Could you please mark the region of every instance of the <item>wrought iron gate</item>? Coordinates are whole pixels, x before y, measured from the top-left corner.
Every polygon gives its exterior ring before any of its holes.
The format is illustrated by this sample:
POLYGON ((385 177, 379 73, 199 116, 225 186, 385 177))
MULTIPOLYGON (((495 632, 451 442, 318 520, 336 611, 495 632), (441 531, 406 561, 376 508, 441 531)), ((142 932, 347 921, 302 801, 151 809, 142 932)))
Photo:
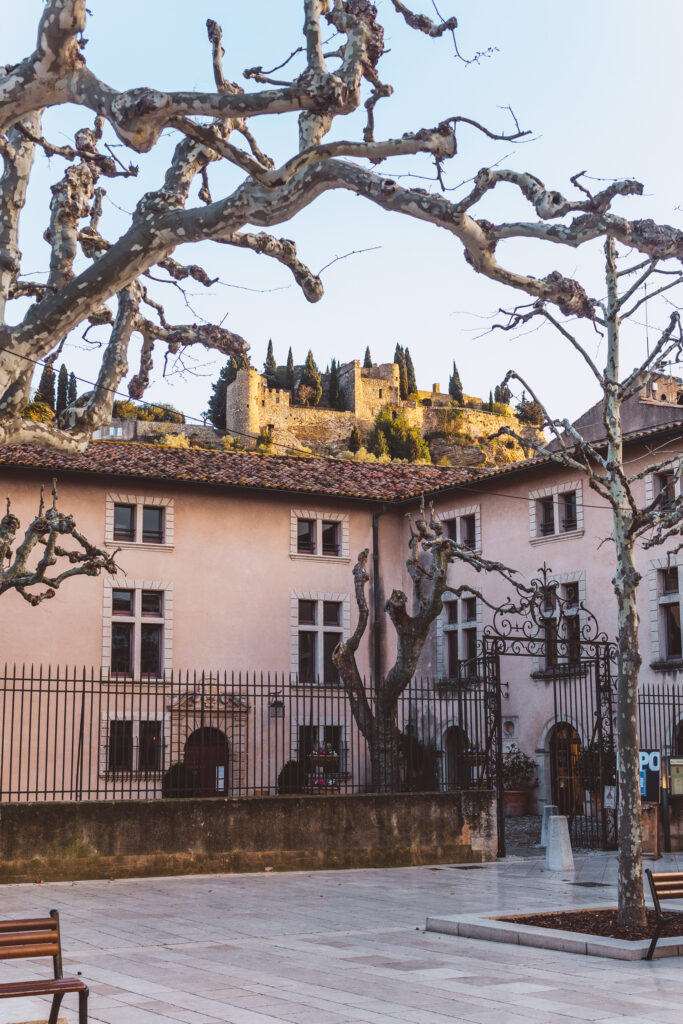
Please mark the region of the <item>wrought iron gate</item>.
MULTIPOLYGON (((485 628, 482 643, 482 654, 490 692, 498 695, 497 723, 498 735, 496 748, 502 758, 502 715, 500 707, 500 658, 521 657, 534 661, 531 676, 553 688, 554 723, 548 735, 547 752, 551 799, 567 817, 573 843, 584 848, 616 848, 617 782, 613 713, 614 695, 612 667, 615 661, 615 647, 599 629, 596 619, 579 599, 578 588, 572 584, 561 584, 552 578, 550 569, 543 565, 539 578, 532 581, 528 593, 515 605, 509 602, 495 610, 492 624, 485 628)), ((499 782, 499 841, 504 845, 503 787, 499 782)))

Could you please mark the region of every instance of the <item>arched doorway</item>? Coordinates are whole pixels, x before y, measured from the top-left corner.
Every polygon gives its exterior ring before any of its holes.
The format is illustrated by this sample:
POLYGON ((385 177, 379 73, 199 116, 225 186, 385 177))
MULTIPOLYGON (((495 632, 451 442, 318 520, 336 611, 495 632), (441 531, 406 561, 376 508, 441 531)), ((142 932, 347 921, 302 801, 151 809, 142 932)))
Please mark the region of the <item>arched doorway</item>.
POLYGON ((468 789, 472 788, 473 762, 474 758, 468 751, 469 744, 467 735, 461 726, 449 726, 444 735, 444 745, 446 756, 446 789, 450 791, 460 789, 468 789))
POLYGON ((561 815, 572 815, 577 812, 582 798, 579 782, 578 768, 582 745, 579 735, 575 728, 566 722, 560 722, 552 730, 549 740, 551 787, 552 803, 556 805, 561 815))
POLYGON ((185 745, 184 758, 186 764, 194 771, 197 781, 197 795, 208 797, 225 795, 228 786, 229 744, 224 732, 214 727, 204 727, 194 731, 188 738, 185 745))

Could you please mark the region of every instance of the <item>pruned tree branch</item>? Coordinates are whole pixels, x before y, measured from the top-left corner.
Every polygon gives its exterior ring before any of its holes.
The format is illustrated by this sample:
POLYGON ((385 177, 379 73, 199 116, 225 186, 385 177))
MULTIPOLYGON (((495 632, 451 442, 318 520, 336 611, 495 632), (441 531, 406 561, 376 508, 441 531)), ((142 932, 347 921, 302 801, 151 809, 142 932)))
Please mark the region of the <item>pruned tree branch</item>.
POLYGON ((9 496, 6 502, 6 513, 0 521, 0 596, 12 590, 20 594, 29 604, 35 606, 53 597, 65 580, 77 576, 98 576, 103 570, 113 575, 118 571, 115 559, 117 553, 99 549, 79 531, 72 516, 64 514, 58 511, 56 480, 52 481, 52 506, 45 509, 42 486, 38 512, 19 541, 20 520, 12 513, 9 496), (70 537, 76 542, 76 547, 66 548, 61 545, 70 537), (65 565, 61 570, 55 566, 65 565))

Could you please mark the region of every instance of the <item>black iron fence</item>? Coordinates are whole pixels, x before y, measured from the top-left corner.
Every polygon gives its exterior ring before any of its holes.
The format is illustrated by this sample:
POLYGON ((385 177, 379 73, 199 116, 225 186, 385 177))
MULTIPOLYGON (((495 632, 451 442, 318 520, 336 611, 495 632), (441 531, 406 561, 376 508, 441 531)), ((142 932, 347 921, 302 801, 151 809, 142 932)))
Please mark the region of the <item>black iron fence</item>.
MULTIPOLYGON (((345 692, 340 685, 299 683, 287 674, 176 672, 163 679, 122 680, 99 672, 52 669, 8 670, 0 674, 0 801, 121 799, 196 796, 252 796, 305 793, 322 795, 373 791, 370 744, 356 724, 345 692)), ((399 699, 397 711, 398 746, 397 789, 404 791, 438 791, 493 786, 490 702, 486 700, 483 680, 471 671, 461 684, 425 678, 415 679, 399 699)), ((366 686, 372 702, 372 681, 366 686)))
POLYGON ((661 751, 663 771, 669 773, 669 758, 674 757, 683 757, 683 684, 647 684, 640 689, 639 698, 639 740, 641 749, 655 749, 661 751))

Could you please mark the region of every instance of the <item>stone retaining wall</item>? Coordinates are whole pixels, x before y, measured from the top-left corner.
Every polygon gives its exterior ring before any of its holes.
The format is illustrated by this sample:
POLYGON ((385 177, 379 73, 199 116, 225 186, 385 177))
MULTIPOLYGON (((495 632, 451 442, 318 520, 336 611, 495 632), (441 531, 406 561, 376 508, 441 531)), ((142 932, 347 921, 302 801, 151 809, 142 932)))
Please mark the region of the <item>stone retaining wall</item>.
POLYGON ((480 862, 496 858, 497 848, 494 794, 483 790, 444 794, 292 796, 259 798, 9 804, 0 806, 0 883, 266 870, 300 870, 402 866, 430 863, 480 862))

